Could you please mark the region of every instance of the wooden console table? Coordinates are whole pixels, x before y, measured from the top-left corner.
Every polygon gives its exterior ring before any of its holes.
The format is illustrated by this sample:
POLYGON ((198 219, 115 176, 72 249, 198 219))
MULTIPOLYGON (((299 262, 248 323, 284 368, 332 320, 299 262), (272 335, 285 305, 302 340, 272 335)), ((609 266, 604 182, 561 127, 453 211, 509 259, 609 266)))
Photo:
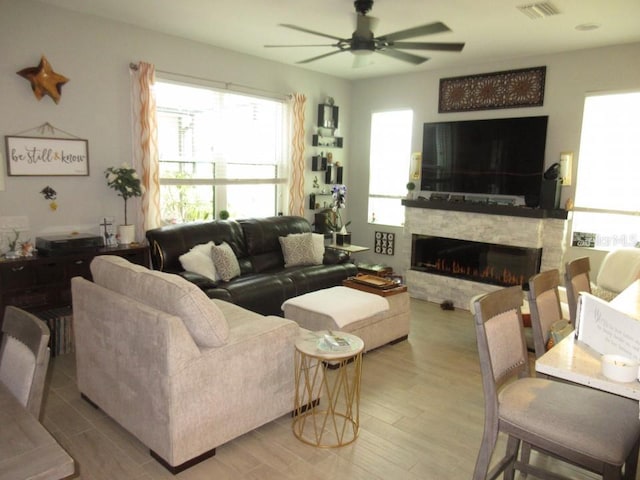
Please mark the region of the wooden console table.
POLYGON ((13 305, 35 313, 54 308, 62 307, 71 305, 71 290, 70 281, 72 277, 81 276, 91 280, 89 265, 94 257, 100 255, 117 255, 137 264, 149 267, 149 248, 145 245, 134 245, 130 246, 106 247, 63 255, 23 257, 16 259, 0 259, 0 325, 1 327, 6 305, 13 305))

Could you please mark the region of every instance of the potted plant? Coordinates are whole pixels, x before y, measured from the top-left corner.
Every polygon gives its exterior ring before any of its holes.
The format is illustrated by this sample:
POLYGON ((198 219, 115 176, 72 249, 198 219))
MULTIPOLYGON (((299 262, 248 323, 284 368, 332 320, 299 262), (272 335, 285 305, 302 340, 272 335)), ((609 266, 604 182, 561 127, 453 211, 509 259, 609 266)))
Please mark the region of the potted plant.
POLYGON ((340 184, 332 186, 332 195, 333 199, 331 207, 331 212, 327 218, 327 224, 334 233, 334 243, 338 245, 349 245, 351 236, 347 229, 351 222, 343 223, 343 220, 341 216, 341 210, 346 207, 346 185, 340 184))
POLYGON ((230 215, 230 213, 226 210, 222 209, 224 210, 220 210, 219 215, 219 219, 221 220, 225 220, 229 219, 230 215))
POLYGON ((129 225, 127 215, 127 199, 134 197, 140 197, 144 192, 144 188, 135 170, 126 163, 124 163, 119 167, 110 167, 105 170, 105 176, 107 180, 107 185, 117 191, 118 196, 122 197, 124 201, 124 224, 118 227, 118 240, 120 244, 129 244, 135 241, 135 225, 129 225))
POLYGON ((406 184, 407 192, 408 190, 407 197, 408 199, 412 199, 413 197, 413 190, 414 190, 416 186, 414 182, 409 182, 406 184))

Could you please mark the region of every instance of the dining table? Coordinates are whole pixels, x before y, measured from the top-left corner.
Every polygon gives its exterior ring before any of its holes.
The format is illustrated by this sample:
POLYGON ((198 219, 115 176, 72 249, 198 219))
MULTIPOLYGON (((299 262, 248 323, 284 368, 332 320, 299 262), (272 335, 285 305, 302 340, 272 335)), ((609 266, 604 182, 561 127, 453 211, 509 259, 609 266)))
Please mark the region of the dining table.
POLYGON ((65 478, 74 473, 74 460, 59 444, 56 440, 36 418, 16 399, 8 388, 0 382, 0 480, 30 479, 35 480, 55 480, 65 478))
MULTIPOLYGON (((637 379, 631 382, 620 382, 609 379, 602 374, 601 363, 601 354, 577 338, 572 332, 535 361, 535 370, 542 374, 547 375, 640 401, 640 383, 637 379)), ((636 280, 609 303, 614 308, 640 321, 640 280, 636 280)))

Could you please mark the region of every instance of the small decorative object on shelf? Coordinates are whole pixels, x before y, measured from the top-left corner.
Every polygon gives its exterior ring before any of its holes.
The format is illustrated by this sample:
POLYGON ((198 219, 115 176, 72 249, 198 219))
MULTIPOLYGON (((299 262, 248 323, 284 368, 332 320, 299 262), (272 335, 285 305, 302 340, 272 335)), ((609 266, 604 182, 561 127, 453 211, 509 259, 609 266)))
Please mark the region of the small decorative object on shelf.
POLYGON ((119 167, 110 167, 106 169, 105 174, 107 181, 107 185, 117 191, 124 201, 124 225, 118 226, 118 240, 120 244, 129 244, 135 242, 135 225, 128 225, 127 216, 127 200, 132 197, 140 197, 144 192, 144 188, 135 170, 126 163, 124 163, 119 167))
POLYGON ((413 197, 413 190, 414 190, 416 186, 414 182, 409 182, 406 184, 407 192, 408 190, 407 197, 408 199, 412 199, 413 197))
POLYGON ((109 247, 113 247, 117 246, 116 234, 115 234, 113 225, 114 221, 114 217, 103 217, 100 222, 100 227, 102 227, 103 233, 104 242, 105 246, 109 247))

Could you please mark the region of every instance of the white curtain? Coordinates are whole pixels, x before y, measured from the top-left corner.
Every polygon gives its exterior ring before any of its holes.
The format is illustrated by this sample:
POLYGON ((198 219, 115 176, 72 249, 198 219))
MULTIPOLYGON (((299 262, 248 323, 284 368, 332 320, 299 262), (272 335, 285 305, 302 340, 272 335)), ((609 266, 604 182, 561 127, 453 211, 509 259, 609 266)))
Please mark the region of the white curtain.
POLYGON ((296 93, 291 97, 292 120, 292 137, 291 172, 289 184, 289 215, 293 215, 304 216, 304 181, 305 161, 304 157, 305 149, 304 135, 305 135, 304 127, 306 96, 302 94, 296 93))
POLYGON ((159 167, 157 133, 156 104, 153 88, 155 81, 155 66, 145 62, 130 65, 133 126, 133 166, 140 175, 145 191, 142 197, 135 202, 138 207, 138 219, 136 223, 136 239, 140 240, 145 238, 145 231, 160 226, 160 206, 159 167))

